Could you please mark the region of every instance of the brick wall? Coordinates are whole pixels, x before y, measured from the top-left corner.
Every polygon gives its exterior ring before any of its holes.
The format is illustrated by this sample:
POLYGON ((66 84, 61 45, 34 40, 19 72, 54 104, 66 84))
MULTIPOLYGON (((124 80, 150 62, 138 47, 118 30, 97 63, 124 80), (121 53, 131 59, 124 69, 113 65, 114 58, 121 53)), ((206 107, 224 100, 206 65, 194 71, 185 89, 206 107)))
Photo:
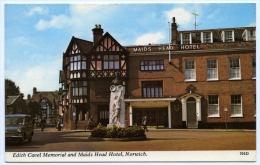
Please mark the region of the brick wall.
MULTIPOLYGON (((168 53, 164 52, 156 55, 149 55, 149 53, 141 53, 138 55, 130 55, 129 62, 130 67, 129 71, 128 92, 131 97, 142 97, 142 86, 141 88, 142 81, 155 81, 159 80, 163 81, 163 93, 164 97, 171 96, 178 98, 178 103, 172 103, 181 105, 179 97, 186 94, 186 88, 191 84, 196 87, 195 93, 203 96, 201 101, 202 119, 201 123, 208 128, 213 126, 209 124, 221 123, 225 123, 225 115, 224 108, 228 108, 227 117, 227 122, 232 126, 232 123, 255 123, 256 121, 256 117, 254 117, 254 94, 256 94, 256 80, 252 78, 252 57, 256 55, 254 51, 244 51, 228 52, 222 51, 224 52, 208 53, 190 53, 172 54, 171 59, 172 64, 168 64, 168 53), (195 60, 196 70, 196 82, 184 82, 184 60, 192 59, 195 60), (230 117, 231 95, 235 94, 242 95, 242 105, 243 117, 230 117), (160 71, 140 71, 140 60, 164 60, 164 70, 160 71), (207 81, 206 61, 211 58, 216 58, 218 62, 218 75, 219 81, 207 81), (240 58, 241 80, 229 80, 229 59, 235 57, 240 58), (219 95, 219 103, 220 117, 208 117, 208 95, 219 95)), ((251 46, 255 44, 251 42, 243 42, 235 44, 233 43, 207 44, 204 45, 210 47, 227 47, 231 45, 238 47, 241 46, 251 46)), ((177 113, 172 109, 172 128, 181 128, 181 123, 181 113, 177 113)))

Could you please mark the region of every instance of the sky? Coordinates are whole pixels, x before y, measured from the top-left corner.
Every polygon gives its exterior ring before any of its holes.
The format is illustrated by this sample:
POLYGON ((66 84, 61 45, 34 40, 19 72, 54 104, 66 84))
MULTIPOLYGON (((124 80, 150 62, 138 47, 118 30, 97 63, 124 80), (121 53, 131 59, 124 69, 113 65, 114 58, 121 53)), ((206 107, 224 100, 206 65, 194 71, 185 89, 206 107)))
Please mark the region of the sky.
POLYGON ((4 78, 11 79, 16 85, 20 87, 20 92, 24 94, 26 100, 28 94, 32 95, 33 87, 36 87, 38 91, 54 91, 59 89, 59 71, 62 67, 62 55, 66 50, 72 36, 93 42, 92 30, 95 24, 100 24, 105 32, 109 32, 122 46, 133 45, 147 45, 148 43, 161 44, 168 43, 169 29, 168 22, 172 22, 172 17, 176 17, 176 21, 179 26, 178 30, 194 30, 195 17, 192 13, 199 14, 196 18, 197 29, 209 29, 256 26, 256 4, 252 3, 168 3, 116 3, 96 4, 91 3, 44 4, 33 4, 28 3, 24 4, 8 3, 4 5, 4 78))

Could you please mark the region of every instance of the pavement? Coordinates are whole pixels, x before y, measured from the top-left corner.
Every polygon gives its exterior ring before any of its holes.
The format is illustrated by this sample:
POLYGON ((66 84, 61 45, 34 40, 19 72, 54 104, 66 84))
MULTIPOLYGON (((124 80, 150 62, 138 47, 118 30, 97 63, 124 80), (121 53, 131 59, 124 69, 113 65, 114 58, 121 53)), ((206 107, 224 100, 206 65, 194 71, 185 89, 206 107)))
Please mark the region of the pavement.
MULTIPOLYGON (((176 129, 162 128, 150 127, 150 128, 148 127, 149 132, 155 132, 172 131, 192 131, 207 132, 211 131, 218 132, 227 132, 225 131, 232 132, 241 132, 245 131, 248 132, 256 132, 256 130, 254 129, 194 129, 196 128, 192 129, 176 129)), ((92 130, 79 129, 75 130, 63 129, 60 131, 64 131, 81 132, 89 132, 92 130)), ((50 131, 54 132, 59 131, 54 127, 49 127, 44 129, 46 130, 44 131, 50 131)), ((38 130, 40 130, 39 128, 38 130)))

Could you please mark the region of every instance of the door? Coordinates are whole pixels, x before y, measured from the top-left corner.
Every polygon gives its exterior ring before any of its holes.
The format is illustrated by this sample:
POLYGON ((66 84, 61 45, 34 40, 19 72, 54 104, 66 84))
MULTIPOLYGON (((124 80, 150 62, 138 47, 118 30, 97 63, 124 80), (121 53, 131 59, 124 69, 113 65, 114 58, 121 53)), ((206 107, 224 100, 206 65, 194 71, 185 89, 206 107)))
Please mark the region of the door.
POLYGON ((198 126, 197 122, 196 107, 196 101, 188 101, 187 104, 187 128, 197 128, 198 126))
POLYGON ((105 126, 108 124, 109 124, 109 105, 98 105, 99 119, 99 123, 100 123, 105 126))

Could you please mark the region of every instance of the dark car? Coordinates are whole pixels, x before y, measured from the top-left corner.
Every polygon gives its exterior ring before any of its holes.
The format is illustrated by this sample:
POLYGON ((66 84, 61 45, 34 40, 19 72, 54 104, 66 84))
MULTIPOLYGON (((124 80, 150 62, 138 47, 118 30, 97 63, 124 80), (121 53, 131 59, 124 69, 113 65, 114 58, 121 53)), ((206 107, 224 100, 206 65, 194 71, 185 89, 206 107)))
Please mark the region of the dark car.
POLYGON ((28 143, 32 141, 32 137, 34 134, 34 129, 32 119, 30 115, 24 114, 8 114, 10 115, 5 115, 5 142, 7 143, 14 142, 18 142, 21 144, 25 143, 24 142, 24 140, 28 139, 28 143))

